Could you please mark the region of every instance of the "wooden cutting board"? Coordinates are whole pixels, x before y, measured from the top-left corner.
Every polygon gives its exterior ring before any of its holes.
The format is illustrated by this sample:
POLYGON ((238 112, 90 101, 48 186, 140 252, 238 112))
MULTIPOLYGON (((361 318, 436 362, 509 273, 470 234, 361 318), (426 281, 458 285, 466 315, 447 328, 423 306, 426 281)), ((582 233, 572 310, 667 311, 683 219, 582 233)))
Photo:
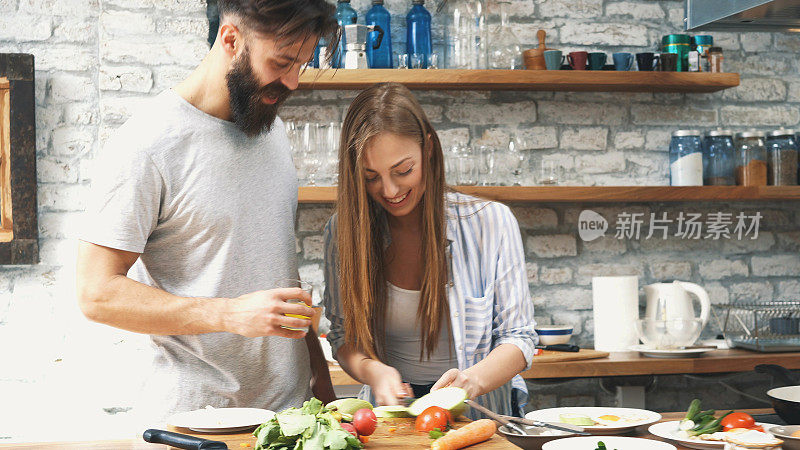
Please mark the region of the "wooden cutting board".
MULTIPOLYGON (((427 433, 418 432, 414 431, 414 419, 386 419, 380 418, 378 427, 365 446, 365 450, 376 449, 429 449, 433 440, 429 438, 427 433)), ((469 449, 482 450, 519 449, 499 434, 495 434, 490 440, 468 447, 469 449)), ((461 419, 456 424, 455 429, 467 425, 468 421, 461 419)))
POLYGON ((533 360, 533 364, 541 363, 560 362, 567 361, 584 360, 602 358, 609 356, 609 352, 600 351, 592 349, 580 349, 580 352, 560 352, 543 350, 541 355, 534 356, 533 360))
MULTIPOLYGON (((414 430, 414 418, 389 419, 379 418, 379 424, 374 434, 369 437, 368 443, 364 446, 365 450, 380 449, 429 449, 433 440, 429 438, 427 433, 418 432, 414 430)), ((194 432, 188 429, 169 426, 168 430, 201 437, 207 439, 225 441, 230 449, 253 449, 256 440, 251 431, 229 434, 206 434, 194 432)), ((495 434, 492 438, 485 442, 468 447, 471 450, 512 450, 518 448, 499 434, 495 434)), ((455 428, 459 428, 467 424, 469 420, 462 418, 458 419, 455 428)), ((153 445, 146 447, 155 449, 160 447, 153 445)))

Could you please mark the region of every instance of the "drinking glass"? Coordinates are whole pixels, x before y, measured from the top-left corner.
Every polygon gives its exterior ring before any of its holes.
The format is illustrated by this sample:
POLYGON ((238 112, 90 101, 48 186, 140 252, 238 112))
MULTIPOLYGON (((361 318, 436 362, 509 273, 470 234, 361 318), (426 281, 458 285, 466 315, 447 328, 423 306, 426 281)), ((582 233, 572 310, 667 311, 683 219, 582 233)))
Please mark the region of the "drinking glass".
POLYGON ((439 54, 436 52, 432 52, 429 57, 429 60, 428 69, 438 69, 439 67, 439 54))
POLYGON ((410 55, 411 67, 413 69, 419 69, 423 68, 423 64, 425 57, 425 55, 421 53, 414 53, 410 55))
MULTIPOLYGON (((305 291, 311 296, 313 295, 313 286, 311 283, 295 279, 280 279, 275 282, 273 287, 277 289, 282 288, 300 288, 305 291)), ((285 314, 285 316, 310 320, 313 318, 307 316, 291 314, 285 314)), ((306 303, 299 299, 288 299, 285 303, 302 304, 306 303)), ((307 332, 309 331, 309 327, 299 328, 286 327, 282 326, 282 328, 307 332)), ((318 322, 319 314, 318 310, 314 317, 318 322)), ((312 302, 312 307, 314 306, 312 302)))
POLYGON ((458 158, 459 170, 461 185, 472 186, 477 184, 478 174, 478 159, 471 148, 467 147, 462 152, 458 158))
POLYGON ((513 177, 513 185, 517 186, 521 185, 521 180, 524 173, 524 165, 526 161, 526 156, 523 150, 527 149, 527 142, 519 134, 515 133, 513 134, 508 143, 507 162, 507 166, 513 177))
POLYGON ((455 144, 448 149, 445 153, 445 172, 446 182, 451 185, 456 185, 460 184, 458 160, 461 153, 461 145, 455 144))
POLYGON ((325 142, 326 156, 325 175, 329 185, 336 185, 338 178, 338 156, 339 142, 341 131, 341 124, 334 122, 330 122, 326 128, 325 142))
POLYGON ((544 185, 556 185, 563 177, 563 169, 556 161, 543 159, 540 164, 539 184, 544 185))
POLYGON ((398 53, 398 61, 397 68, 400 69, 407 69, 409 68, 408 61, 408 54, 404 53, 400 53, 399 55, 398 53))
POLYGON ((487 186, 495 183, 496 148, 484 145, 479 147, 479 154, 481 159, 481 163, 479 166, 483 175, 481 181, 481 185, 487 186))
POLYGON ((301 138, 302 146, 304 149, 303 156, 302 154, 304 173, 306 176, 308 186, 316 186, 317 174, 323 163, 323 156, 320 151, 320 128, 318 124, 308 122, 303 125, 301 138))

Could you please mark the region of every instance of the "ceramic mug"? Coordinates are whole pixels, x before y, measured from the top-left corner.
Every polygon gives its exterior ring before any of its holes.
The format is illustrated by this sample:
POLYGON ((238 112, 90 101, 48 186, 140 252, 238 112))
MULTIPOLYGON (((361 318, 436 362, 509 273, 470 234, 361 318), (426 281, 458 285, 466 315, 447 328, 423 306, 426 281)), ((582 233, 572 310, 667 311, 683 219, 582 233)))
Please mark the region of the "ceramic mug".
POLYGON ((658 61, 658 56, 651 52, 644 52, 642 53, 636 53, 636 59, 639 72, 640 71, 653 71, 658 61))
POLYGON ((559 50, 548 50, 544 52, 544 56, 547 70, 559 70, 564 60, 563 52, 559 50))
POLYGON ((606 53, 602 52, 592 52, 588 54, 589 68, 591 70, 602 70, 606 62, 607 58, 606 53))
POLYGON ((678 54, 672 53, 661 53, 659 56, 658 70, 663 71, 677 71, 678 54))
POLYGON ((584 51, 577 51, 571 52, 567 55, 567 60, 570 67, 574 70, 586 70, 588 56, 588 52, 584 51))
POLYGON ((633 61, 633 55, 630 53, 622 52, 612 54, 615 70, 620 71, 628 71, 631 69, 633 61))

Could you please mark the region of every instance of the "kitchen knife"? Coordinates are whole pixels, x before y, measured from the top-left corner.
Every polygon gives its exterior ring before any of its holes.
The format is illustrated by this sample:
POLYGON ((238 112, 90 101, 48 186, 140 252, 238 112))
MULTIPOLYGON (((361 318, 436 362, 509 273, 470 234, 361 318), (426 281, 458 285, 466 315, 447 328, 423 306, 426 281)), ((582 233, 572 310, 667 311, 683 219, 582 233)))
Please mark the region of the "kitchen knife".
POLYGON ((524 436, 528 434, 525 430, 506 419, 505 416, 496 413, 469 399, 463 401, 471 407, 485 414, 491 418, 499 422, 506 427, 516 433, 524 436))
POLYGON ((192 450, 221 449, 228 449, 227 443, 219 441, 214 441, 193 436, 157 429, 148 429, 143 434, 143 438, 146 442, 164 444, 183 449, 192 450))
POLYGON ((557 425, 545 422, 538 421, 534 420, 515 417, 511 416, 502 416, 510 421, 526 425, 549 428, 585 436, 592 435, 589 433, 585 432, 583 428, 577 426, 557 425))
POLYGON ((578 345, 570 344, 555 344, 551 345, 536 345, 535 348, 540 349, 551 351, 570 352, 579 352, 580 348, 578 345))

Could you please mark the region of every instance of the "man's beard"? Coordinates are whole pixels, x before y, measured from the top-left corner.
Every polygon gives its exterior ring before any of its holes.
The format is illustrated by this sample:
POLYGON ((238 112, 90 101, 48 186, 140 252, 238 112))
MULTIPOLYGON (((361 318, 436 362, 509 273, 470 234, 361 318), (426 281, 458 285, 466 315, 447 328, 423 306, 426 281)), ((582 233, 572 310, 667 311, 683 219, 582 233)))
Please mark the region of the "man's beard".
POLYGON ((292 91, 282 84, 279 79, 265 86, 260 86, 253 73, 248 51, 246 47, 238 59, 234 61, 232 69, 227 73, 226 78, 229 95, 233 122, 248 136, 253 137, 265 130, 270 131, 277 115, 279 106, 288 98, 292 91), (274 104, 267 104, 262 101, 263 96, 278 99, 274 104))

